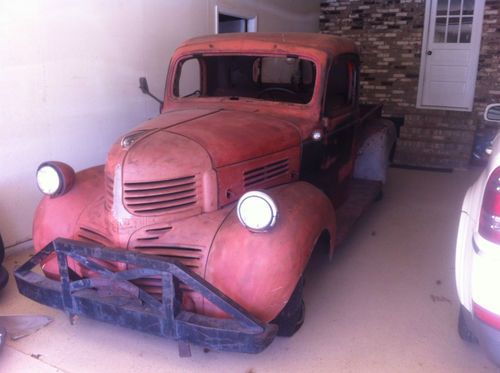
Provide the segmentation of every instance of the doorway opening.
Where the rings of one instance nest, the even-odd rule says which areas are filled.
[[[248,16],[222,10],[217,6],[215,8],[216,17],[215,18],[215,23],[216,33],[223,33],[246,32],[257,32],[257,16]]]

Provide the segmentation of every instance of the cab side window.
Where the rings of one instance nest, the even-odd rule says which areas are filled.
[[[346,59],[340,59],[332,65],[328,78],[325,100],[325,108],[324,112],[326,117],[331,117],[343,109],[353,106],[355,102],[357,82],[357,72],[354,62]]]

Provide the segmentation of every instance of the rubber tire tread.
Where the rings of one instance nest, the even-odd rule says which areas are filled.
[[[9,277],[8,274],[7,270],[4,267],[0,266],[0,289],[2,289],[7,285]]]
[[[5,249],[1,235],[0,236],[0,289],[4,288],[8,282],[8,274],[7,270],[3,267],[1,266],[3,262],[5,255]]]
[[[2,264],[5,256],[5,247],[2,238],[1,234],[0,237],[0,265]]]
[[[290,337],[298,331],[304,322],[305,314],[305,305],[302,298],[304,283],[303,277],[301,277],[294,290],[289,300],[285,306],[275,319],[270,323],[278,325],[278,329],[277,336]]]
[[[465,318],[465,312],[467,312],[462,305],[460,307],[458,321],[458,333],[461,339],[465,341],[471,343],[475,344],[479,343],[477,338],[467,325]]]

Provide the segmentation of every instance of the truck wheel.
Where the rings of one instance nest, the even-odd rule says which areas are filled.
[[[476,344],[479,342],[478,341],[476,337],[467,325],[466,318],[466,311],[463,306],[460,306],[458,322],[458,333],[461,339],[467,342]]]
[[[8,273],[6,269],[4,267],[0,266],[0,289],[2,289],[7,285],[9,277],[8,278]]]
[[[8,274],[5,268],[1,266],[3,262],[5,253],[5,249],[1,235],[0,236],[0,289],[4,288],[6,285],[8,281]]]
[[[5,249],[4,245],[1,234],[0,237],[0,265],[2,264],[4,259],[5,253]]]
[[[301,277],[288,302],[278,315],[271,323],[278,325],[278,329],[277,336],[289,337],[296,333],[304,322],[305,310],[305,305],[302,298],[304,283],[303,277]]]

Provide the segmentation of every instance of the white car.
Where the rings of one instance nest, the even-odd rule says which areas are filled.
[[[500,366],[500,292],[499,288],[500,280],[500,130],[486,152],[491,153],[487,165],[478,180],[470,187],[465,196],[461,213],[456,248],[456,263],[455,272],[457,289],[461,305],[459,314],[458,331],[461,338],[470,342],[478,342],[488,355],[496,364]],[[485,109],[485,120],[500,122],[500,104],[492,104]]]

